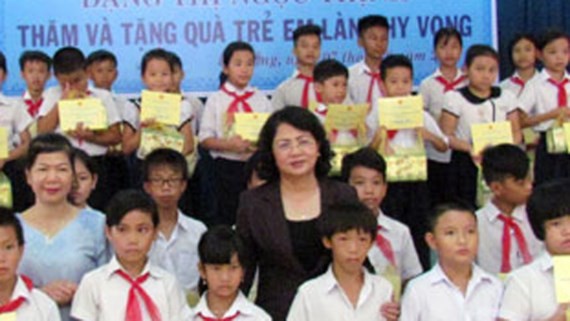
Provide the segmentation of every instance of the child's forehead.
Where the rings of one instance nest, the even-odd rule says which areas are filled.
[[[149,212],[145,211],[141,209],[134,209],[125,213],[121,220],[119,221],[120,225],[137,225],[149,223],[151,224],[153,223],[152,218],[152,214]]]
[[[151,165],[149,168],[149,176],[155,175],[182,174],[182,170],[171,164],[159,163],[160,164]]]
[[[353,178],[357,177],[372,178],[376,178],[378,177],[383,178],[383,176],[381,172],[374,168],[363,165],[356,165],[351,169],[350,173],[350,177]]]
[[[550,49],[556,47],[561,47],[568,48],[570,45],[570,41],[568,38],[564,37],[559,37],[551,40],[544,46],[543,51],[547,49]]]
[[[109,59],[103,59],[99,60],[93,61],[91,65],[94,66],[99,67],[103,66],[115,68],[116,66],[113,60]]]
[[[320,43],[320,37],[317,35],[312,33],[308,33],[300,36],[298,38],[295,44],[297,44],[301,42],[310,41],[316,41]]]
[[[323,83],[330,83],[343,82],[347,82],[348,78],[344,75],[333,75],[323,81]]]
[[[388,34],[388,30],[386,27],[378,25],[372,25],[362,31],[362,36],[365,37],[371,35],[380,35],[384,34],[386,35]]]
[[[439,40],[438,38],[437,45],[440,46],[445,46],[453,44],[456,45],[456,44],[459,45],[461,44],[459,39],[457,35],[453,34],[449,34],[444,36],[442,36]]]
[[[385,69],[385,76],[386,78],[390,77],[401,76],[403,75],[407,77],[411,77],[412,75],[412,71],[409,67],[405,66],[392,66],[394,67],[389,67]]]
[[[24,62],[24,70],[28,68],[40,66],[45,68],[46,70],[48,67],[48,66],[46,62],[39,59],[29,59]]]
[[[462,226],[467,223],[472,223],[476,222],[476,218],[474,213],[467,211],[453,210],[449,210],[441,214],[437,218],[434,229],[450,227],[457,227]]]
[[[0,243],[10,242],[17,239],[16,230],[14,226],[10,225],[1,225],[0,228]]]

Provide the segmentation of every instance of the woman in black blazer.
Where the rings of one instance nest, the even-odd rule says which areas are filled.
[[[348,185],[327,179],[332,153],[324,129],[318,120],[311,112],[299,107],[287,107],[271,115],[260,133],[259,150],[261,158],[257,174],[268,182],[255,189],[244,192],[241,196],[237,217],[236,229],[243,240],[246,249],[244,291],[248,292],[252,284],[256,268],[260,268],[256,303],[265,310],[277,321],[285,320],[298,286],[307,280],[324,272],[330,261],[330,257],[322,244],[315,224],[323,209],[337,201],[357,201],[356,192]]]

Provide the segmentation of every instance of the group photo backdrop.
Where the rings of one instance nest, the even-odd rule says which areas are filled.
[[[256,67],[251,84],[269,93],[282,81],[291,75],[295,67],[295,60],[292,54],[292,32],[297,26],[312,23],[323,28],[321,59],[334,58],[349,66],[361,60],[364,54],[357,44],[357,19],[365,15],[379,14],[387,16],[391,27],[388,53],[400,53],[409,56],[414,64],[415,85],[433,72],[437,65],[433,48],[433,36],[440,27],[455,26],[463,36],[464,50],[472,44],[483,43],[498,47],[496,8],[495,0],[458,1],[454,0],[53,0],[48,1],[20,0],[0,2],[0,50],[7,56],[9,76],[2,89],[5,95],[21,95],[25,88],[19,74],[18,58],[24,50],[41,50],[51,55],[62,46],[76,46],[86,54],[99,49],[109,50],[117,56],[119,75],[113,90],[118,93],[137,94],[143,88],[140,73],[140,60],[146,51],[158,47],[177,53],[182,59],[186,76],[182,86],[185,91],[204,95],[218,89],[221,66],[221,54],[228,43],[237,40],[249,42],[256,50]],[[48,85],[56,84],[53,77]]]

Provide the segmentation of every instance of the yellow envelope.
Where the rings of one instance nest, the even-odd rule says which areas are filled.
[[[11,183],[8,177],[2,172],[0,172],[0,206],[4,207],[11,208],[13,204],[13,196],[11,187]]]
[[[263,126],[270,115],[270,113],[247,113],[239,112],[234,114],[235,121],[233,130],[235,134],[241,136],[241,138],[256,143],[258,140],[259,134]]]
[[[570,302],[570,255],[552,255],[552,260],[554,268],[554,278],[556,298],[558,303],[566,303]]]
[[[78,123],[83,123],[83,126],[92,130],[103,130],[108,127],[107,120],[107,112],[100,99],[92,98],[86,98],[84,99],[72,99],[60,100],[58,104],[59,118],[60,128],[64,131],[68,131],[75,130]]]
[[[6,313],[0,314],[0,321],[15,321],[17,320],[16,316],[16,312],[8,312],[10,313]]]
[[[411,155],[401,156],[393,155],[391,156],[385,156],[387,167],[387,182],[423,181],[427,181],[427,157],[424,155]]]
[[[473,144],[473,153],[478,155],[481,151],[487,147],[505,143],[513,144],[514,140],[513,140],[511,124],[509,121],[502,121],[504,122],[484,123],[471,125],[471,133]]]
[[[141,120],[146,120],[153,119],[158,122],[163,124],[177,126],[180,124],[180,119],[182,96],[179,94],[166,93],[143,90],[141,96]]]
[[[566,146],[567,148],[567,152],[570,153],[570,123],[564,123],[563,126],[564,133]]]
[[[3,127],[0,127],[0,159],[7,159],[9,156],[9,136],[7,128]]]
[[[389,98],[381,98],[378,100],[379,120],[380,125],[385,127],[388,129],[401,129],[422,127],[424,126],[423,115],[423,101],[422,96],[416,96],[397,97]]]
[[[388,265],[382,274],[382,275],[385,279],[389,281],[393,288],[393,297],[395,302],[399,302],[400,300],[402,289],[402,280],[398,270],[392,265],[390,263],[389,267]]]
[[[140,147],[137,154],[139,158],[143,158],[151,152],[156,149],[161,148],[170,148],[179,152],[183,152],[184,142],[184,137],[177,131],[173,128],[143,128],[142,130]]]

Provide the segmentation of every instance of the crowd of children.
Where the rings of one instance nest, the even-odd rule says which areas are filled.
[[[312,147],[316,158],[327,158],[319,147],[300,140],[283,147],[263,136],[259,145],[236,134],[235,126],[237,113],[273,113],[293,108],[306,109],[315,122],[325,126],[331,147],[354,146],[340,161],[338,179],[353,187],[360,202],[339,198],[310,217],[318,234],[309,236],[328,252],[327,270],[299,286],[288,311],[287,320],[567,320],[570,303],[557,301],[554,277],[555,259],[570,252],[570,154],[554,150],[556,135],[570,116],[569,36],[553,29],[537,37],[521,33],[508,47],[514,74],[498,84],[499,54],[487,44],[473,44],[466,50],[464,67],[458,65],[463,51],[463,36],[453,27],[441,28],[434,36],[433,49],[440,66],[418,86],[424,107],[421,127],[393,130],[379,124],[380,99],[413,96],[414,65],[407,56],[388,54],[390,27],[385,17],[371,14],[358,20],[358,44],[363,50],[363,61],[348,67],[333,59],[321,60],[321,29],[315,25],[300,26],[293,32],[293,51],[298,67],[274,92],[270,99],[250,84],[255,66],[255,50],[249,43],[232,41],[223,51],[219,90],[202,100],[182,92],[181,83],[185,76],[180,56],[160,48],[145,52],[139,69],[147,92],[181,95],[178,123],[168,125],[142,118],[143,98],[129,100],[113,92],[113,85],[118,76],[118,61],[113,53],[101,49],[86,56],[76,47],[61,48],[51,57],[40,51],[23,52],[19,62],[26,89],[21,98],[0,97],[0,124],[7,132],[8,156],[0,161],[0,167],[12,185],[13,211],[0,206],[0,320],[142,320],[285,320],[283,313],[270,315],[247,298],[257,268],[284,258],[285,253],[257,253],[258,262],[251,266],[251,239],[244,239],[238,211],[241,193],[249,188],[249,196],[279,173],[256,151],[263,143],[265,149],[290,153]],[[106,128],[94,130],[79,122],[73,130],[61,130],[60,105],[68,99],[95,98],[104,107]],[[387,159],[419,144],[426,158],[427,179],[389,182]],[[475,152],[471,125],[509,122],[513,144],[500,144]],[[362,123],[363,133],[328,128],[327,113],[339,104],[366,107]],[[161,148],[146,152],[142,147],[143,134],[152,128],[180,137],[180,149]],[[295,217],[291,200],[282,193],[278,203],[289,222],[305,222],[306,217]],[[492,196],[477,209],[477,192],[483,180]],[[0,53],[0,84],[7,77],[6,60]],[[301,230],[288,231],[293,246],[298,244]],[[292,131],[302,132],[319,143],[313,132],[290,125]],[[52,71],[59,85],[44,89]]]

